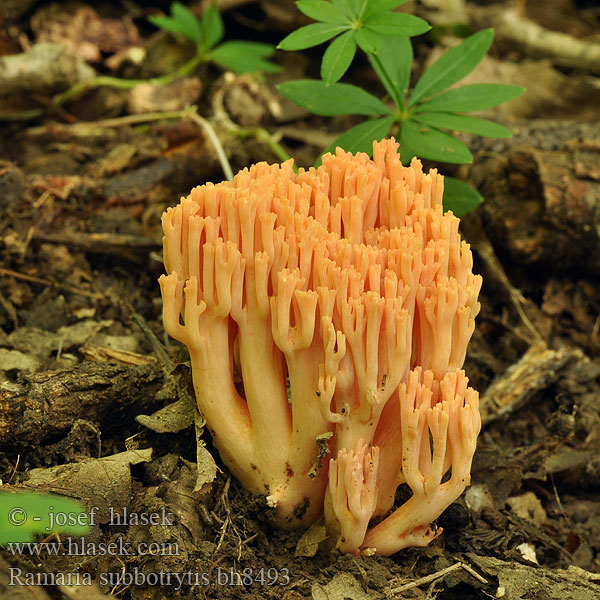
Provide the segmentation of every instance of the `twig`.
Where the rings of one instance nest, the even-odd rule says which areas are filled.
[[[7,484],[10,484],[12,481],[17,471],[20,461],[21,454],[18,454],[17,457],[15,464]]]
[[[279,142],[280,136],[276,136],[272,134],[266,129],[261,127],[249,128],[245,128],[241,127],[232,121],[224,106],[224,87],[220,87],[214,95],[212,104],[215,121],[221,125],[231,135],[243,138],[253,138],[268,145],[272,152],[283,162],[288,161],[291,157]],[[297,167],[294,163],[294,172],[298,171]]]
[[[486,266],[489,273],[505,290],[510,304],[516,312],[521,322],[525,327],[524,331],[527,335],[529,343],[533,345],[546,346],[546,342],[544,338],[532,322],[528,314],[532,309],[521,292],[513,286],[499,260],[489,239],[482,234],[483,226],[479,217],[474,213],[470,218],[461,221],[464,231],[472,246]]]
[[[29,120],[37,118],[43,116],[44,110],[40,108],[36,108],[12,113],[0,113],[0,121],[14,121]]]
[[[221,143],[214,129],[209,121],[198,114],[195,108],[190,107],[189,109],[183,111],[185,116],[203,128],[215,150],[225,176],[229,181],[233,181],[233,172],[227,156]]]
[[[49,233],[49,234],[34,232],[32,235],[34,240],[50,243],[64,244],[73,247],[92,253],[101,254],[109,254],[121,256],[129,252],[146,252],[159,249],[160,245],[156,240],[147,237],[125,234],[97,233]]]
[[[497,30],[497,37],[503,38],[513,45],[521,46],[528,55],[548,57],[554,64],[562,66],[588,70],[593,73],[600,74],[600,45],[591,39],[585,40],[578,39],[566,33],[549,30],[528,19],[513,9],[504,10],[500,13],[496,24]]]
[[[464,570],[465,570],[482,584],[487,585],[488,581],[482,576],[475,571],[469,564],[462,562],[461,565]]]
[[[135,115],[131,115],[96,121],[92,124],[88,123],[76,123],[68,126],[70,131],[76,131],[80,129],[88,132],[90,127],[111,128],[121,127],[125,125],[129,125],[164,120],[175,120],[188,119],[202,127],[208,138],[214,148],[226,178],[232,181],[233,177],[233,171],[223,147],[210,121],[199,115],[195,106],[188,106],[182,110],[176,111],[159,111]],[[29,132],[36,133],[41,129],[32,128]]]
[[[183,111],[180,110],[176,111],[159,111],[140,114],[136,114],[95,121],[91,124],[95,127],[113,128],[120,127],[124,125],[144,123],[148,122],[161,120],[180,119],[183,117]],[[81,128],[89,128],[90,123],[77,123],[71,126],[73,129]]]
[[[134,313],[131,318],[138,326],[142,332],[167,373],[172,373],[175,367],[175,366],[164,346],[150,329],[141,315]]]
[[[398,587],[390,590],[391,594],[397,594],[422,585],[428,584],[449,574],[461,568],[465,570],[481,583],[486,584],[489,582],[480,575],[474,571],[474,569],[467,564],[459,561],[458,563],[429,575],[418,579]]]
[[[555,482],[553,473],[550,473],[550,478],[552,485],[555,499],[560,510],[567,523],[572,524],[562,505],[558,492]]]
[[[30,282],[51,287],[55,287],[80,295],[96,299],[101,299],[105,297],[98,293],[87,291],[70,285],[53,282],[48,280],[24,274],[8,269],[0,268],[0,275],[3,275]]]

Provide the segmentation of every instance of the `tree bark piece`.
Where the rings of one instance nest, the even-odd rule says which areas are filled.
[[[576,123],[552,120],[519,127],[517,135],[509,141],[495,143],[493,152],[484,152],[476,160],[471,172],[471,178],[486,199],[481,208],[486,232],[495,247],[507,252],[516,263],[554,274],[569,274],[585,272],[589,275],[600,273],[600,175],[597,165],[600,158],[600,126],[596,123]]]
[[[159,367],[152,365],[118,365],[106,363],[85,363],[80,366],[56,371],[48,371],[25,377],[23,382],[9,387],[5,384],[0,391],[0,445],[5,450],[35,448],[54,437],[67,433],[76,419],[85,419],[103,425],[122,424],[124,419],[131,419],[132,425],[136,414],[157,408],[153,400],[163,384],[163,372]]]

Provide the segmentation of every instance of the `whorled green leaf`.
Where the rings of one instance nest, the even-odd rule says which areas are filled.
[[[382,44],[381,43],[382,39],[380,35],[375,32],[364,27],[362,27],[354,31],[355,40],[358,45],[365,53],[370,54],[377,53],[379,48]]]
[[[354,10],[352,6],[353,3],[346,0],[331,0],[332,4],[341,12],[346,15],[347,18],[351,20],[354,18],[355,14]]]
[[[469,112],[487,109],[497,106],[522,94],[526,89],[515,85],[495,84],[470,84],[443,92],[421,104],[416,109],[416,113],[437,111],[450,112]]]
[[[198,45],[201,45],[202,36],[194,34],[192,38],[188,28],[184,26],[178,21],[172,17],[166,16],[150,15],[147,20],[158,28],[181,35],[193,41]]]
[[[423,34],[431,29],[431,26],[424,20],[413,15],[398,12],[388,13],[378,14],[364,21],[364,27],[377,33],[383,35],[404,36],[411,37]]]
[[[378,115],[391,112],[389,108],[375,96],[356,86],[342,83],[327,84],[320,80],[305,79],[286,82],[279,85],[278,90],[285,96],[297,104],[315,114],[326,116],[349,114]]]
[[[229,41],[222,44],[212,50],[207,57],[238,74],[255,72],[259,71],[271,73],[279,72],[281,67],[265,59],[275,52],[272,45],[263,43],[246,41]]]
[[[321,76],[324,81],[329,84],[335,83],[342,77],[349,67],[356,53],[356,42],[352,31],[348,31],[337,38],[329,45],[323,56],[321,67]]]
[[[341,0],[341,4],[345,5],[351,11],[353,15],[357,16],[360,14],[362,6],[363,6],[366,0]]]
[[[409,165],[412,159],[419,156],[419,153],[413,148],[407,144],[406,140],[402,140],[401,134],[398,139],[399,147],[399,152],[401,159],[402,164],[406,166]]]
[[[53,533],[69,533],[73,535],[83,535],[88,531],[90,522],[89,517],[81,505],[72,499],[56,495],[40,494],[31,492],[23,493],[14,493],[3,490],[0,494],[0,546],[13,542],[32,542],[39,533],[45,537]]]
[[[330,152],[334,152],[336,147],[340,147],[347,151],[354,152],[363,152],[372,155],[374,141],[379,141],[387,136],[395,121],[394,117],[383,117],[385,118],[375,119],[358,124],[345,132],[335,140],[332,144],[323,154]],[[320,156],[317,163],[320,164]]]
[[[216,45],[224,37],[224,25],[220,14],[216,6],[215,2],[211,2],[206,9],[203,15],[202,23],[204,39],[204,45],[206,49],[209,49]]]
[[[363,17],[365,20],[376,15],[387,12],[393,10],[406,2],[408,0],[367,0],[365,9],[363,13]]]
[[[296,4],[297,8],[305,15],[317,21],[325,23],[332,23],[343,24],[349,21],[348,17],[340,7],[326,0],[299,0]]]
[[[419,124],[410,120],[401,123],[401,143],[412,149],[418,157],[436,161],[460,164],[472,162],[473,156],[464,144],[449,134],[432,127]]]
[[[171,6],[171,12],[172,16],[177,22],[181,28],[180,32],[184,35],[193,40],[198,44],[202,44],[204,42],[202,29],[200,21],[188,7],[179,2],[174,2]]]
[[[445,211],[451,210],[456,216],[461,216],[477,208],[484,200],[483,196],[475,189],[461,180],[446,176],[444,179],[444,185],[443,206]]]
[[[390,96],[391,96],[398,107],[402,107],[409,83],[413,58],[413,49],[410,41],[407,37],[403,37],[389,38],[387,42],[380,45],[377,52],[376,56],[369,55],[369,59],[372,65]]]
[[[315,46],[327,41],[341,33],[349,29],[349,25],[343,25],[323,23],[314,23],[301,28],[291,33],[282,40],[277,47],[280,49],[290,51],[301,50]]]
[[[149,15],[147,20],[158,28],[166,30],[178,34],[185,35],[182,29],[183,29],[177,21],[171,17],[165,16],[153,15]]]
[[[423,99],[444,90],[469,74],[482,59],[488,51],[493,39],[493,29],[486,29],[475,34],[466,39],[459,45],[450,49],[428,68],[415,86],[408,105],[411,106]]]
[[[412,116],[412,120],[416,121],[423,124],[443,129],[454,131],[470,133],[482,136],[500,138],[505,138],[512,137],[512,132],[508,128],[489,120],[485,119],[451,113],[441,112],[428,112],[426,113],[417,113]]]

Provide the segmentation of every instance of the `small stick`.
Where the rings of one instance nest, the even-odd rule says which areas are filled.
[[[166,372],[170,374],[174,371],[175,366],[163,344],[158,340],[154,333],[150,330],[142,316],[134,312],[131,318],[137,325],[143,333],[146,339],[152,348]]]
[[[0,275],[3,275],[50,287],[56,287],[72,293],[96,299],[102,299],[104,296],[98,293],[88,291],[68,285],[54,282],[44,279],[24,274],[8,269],[0,268]]]
[[[397,594],[422,585],[430,583],[447,575],[461,568],[466,571],[483,584],[488,584],[487,580],[477,573],[468,564],[459,561],[458,563],[429,575],[418,579],[398,587],[390,590],[390,593]]]

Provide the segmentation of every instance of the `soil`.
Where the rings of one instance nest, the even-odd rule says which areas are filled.
[[[195,426],[187,351],[164,334],[157,277],[162,273],[160,215],[196,185],[224,177],[204,130],[188,118],[130,118],[154,110],[183,110],[176,102],[194,103],[214,124],[235,171],[255,162],[279,160],[261,138],[233,136],[218,115],[245,129],[263,128],[275,135],[301,165],[308,165],[353,120],[314,118],[278,96],[274,86],[278,80],[317,75],[319,53],[277,54],[283,74],[262,79],[227,74],[212,65],[160,93],[98,87],[58,107],[51,96],[66,89],[23,89],[0,95],[0,477],[3,489],[62,493],[98,509],[96,522],[85,539],[95,550],[112,541],[122,549],[154,543],[143,552],[98,552],[83,548],[56,556],[43,552],[0,550],[0,589],[4,598],[225,599],[478,599],[483,598],[600,600],[600,138],[599,70],[541,54],[500,34],[480,70],[481,81],[531,84],[531,91],[490,116],[511,127],[516,135],[503,141],[464,137],[476,158],[471,166],[438,165],[442,172],[468,180],[485,196],[485,203],[463,218],[462,231],[475,254],[475,270],[483,275],[482,309],[464,368],[480,394],[483,425],[468,491],[437,520],[444,533],[428,547],[404,550],[391,557],[365,557],[318,551],[313,538],[273,527],[264,498],[250,495],[229,475],[212,446],[209,433]],[[59,3],[5,1],[0,8],[0,58],[27,50],[33,42],[60,40],[98,72],[145,78],[167,72],[188,50],[151,27],[144,18],[169,3],[70,3],[67,20]],[[227,35],[275,43],[303,21],[291,2],[222,2]],[[555,3],[525,2],[529,21],[596,46],[600,37],[600,15],[594,3],[561,0]],[[514,5],[484,1],[466,3],[461,22],[480,28]],[[410,3],[410,10],[437,22],[436,32],[443,44],[452,38],[439,2]],[[367,62],[358,59],[346,78],[381,93]],[[417,74],[437,50],[428,36],[416,40]],[[125,53],[141,45],[153,59],[135,64]],[[140,514],[162,515],[158,523],[135,522]]]

